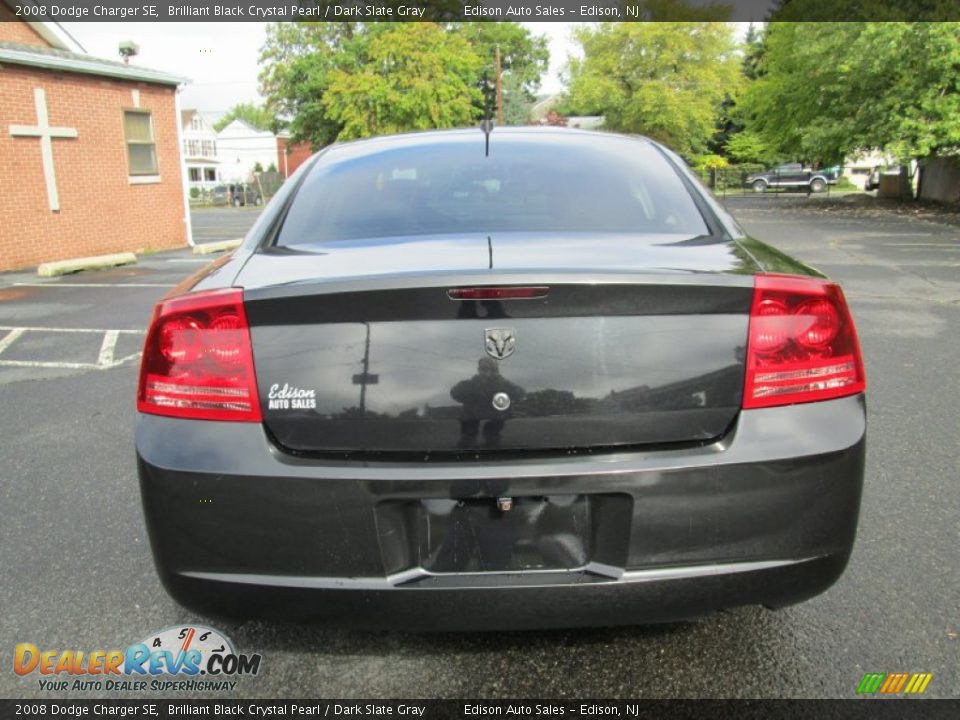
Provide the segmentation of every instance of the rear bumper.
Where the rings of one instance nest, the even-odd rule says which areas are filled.
[[[137,457],[146,519],[157,568],[168,591],[179,603],[208,614],[323,620],[358,626],[429,629],[499,629],[623,624],[678,620],[748,603],[780,606],[802,601],[827,589],[843,571],[855,538],[864,466],[865,413],[863,396],[826,402],[742,412],[733,430],[720,442],[697,449],[494,463],[399,464],[323,462],[291,457],[274,448],[259,425],[180,420],[141,415],[136,430]],[[424,557],[422,540],[404,536],[403,522],[392,523],[392,508],[417,508],[422,500],[481,502],[503,496],[516,498],[583,497],[596,521],[590,532],[589,555],[577,568],[521,572],[435,572]]]

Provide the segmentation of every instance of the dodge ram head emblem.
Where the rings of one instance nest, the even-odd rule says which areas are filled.
[[[485,331],[485,349],[488,355],[500,361],[513,354],[516,344],[516,340],[513,329],[509,328],[487,328]]]

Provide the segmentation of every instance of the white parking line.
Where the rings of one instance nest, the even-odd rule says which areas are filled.
[[[109,331],[104,334],[104,337],[98,357],[97,366],[106,366],[112,364],[114,360],[114,353],[119,336],[119,332],[115,331]]]
[[[25,360],[0,360],[0,367],[17,367],[71,369],[93,369],[102,370],[117,367],[140,357],[141,351],[116,359],[115,354],[116,346],[121,334],[144,334],[143,330],[82,328],[19,327],[7,326],[0,326],[0,331],[9,331],[0,342],[0,353],[4,352],[18,339],[28,332],[104,334],[96,362],[92,363],[57,361]]]
[[[40,326],[0,326],[0,331],[5,330],[14,330],[44,332],[75,333],[93,333],[104,334],[108,332],[114,332],[122,334],[144,334],[145,330],[133,329],[120,329],[116,330],[95,328],[64,328]]]
[[[9,333],[0,341],[0,354],[4,351],[25,332],[25,328],[0,328],[1,329],[10,329]]]
[[[106,369],[94,364],[87,363],[40,361],[30,361],[0,360],[0,367],[25,367],[38,368],[61,369]]]

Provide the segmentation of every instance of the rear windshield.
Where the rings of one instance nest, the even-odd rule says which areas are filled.
[[[281,246],[337,242],[374,238],[452,234],[490,234],[508,232],[594,232],[704,235],[709,232],[686,187],[666,160],[648,143],[621,138],[588,136],[589,142],[572,136],[530,140],[492,136],[490,157],[483,154],[483,135],[478,131],[476,139],[358,150],[360,146],[334,148],[318,162],[296,194],[276,242]]]

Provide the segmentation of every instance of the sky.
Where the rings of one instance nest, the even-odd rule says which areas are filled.
[[[182,109],[198,109],[209,121],[214,121],[237,103],[262,101],[257,91],[258,53],[266,38],[266,23],[246,22],[123,23],[67,22],[61,24],[90,54],[110,59],[118,59],[118,46],[121,41],[132,40],[140,46],[140,53],[132,62],[137,65],[182,75],[192,80],[182,92]],[[539,23],[524,23],[534,34],[547,36],[550,50],[550,70],[542,79],[541,92],[548,95],[562,90],[559,75],[570,55],[577,51],[570,34],[575,23],[543,22]],[[737,23],[739,35],[744,34],[747,23]]]

